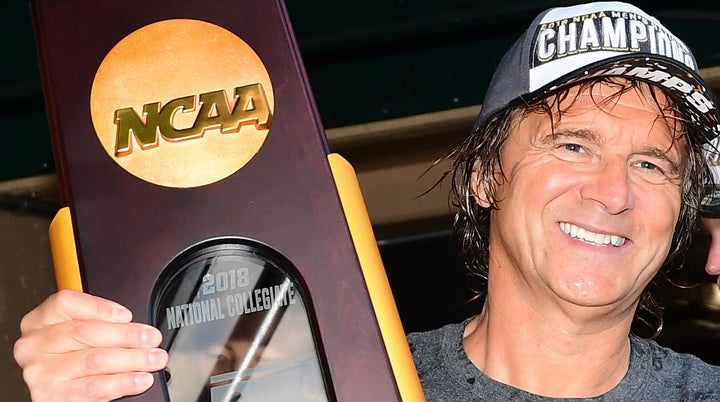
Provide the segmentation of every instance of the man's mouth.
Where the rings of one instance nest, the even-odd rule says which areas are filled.
[[[577,226],[566,222],[560,222],[560,227],[563,232],[569,235],[573,238],[581,240],[587,243],[599,246],[606,246],[611,245],[617,247],[623,246],[627,238],[621,236],[596,233]]]

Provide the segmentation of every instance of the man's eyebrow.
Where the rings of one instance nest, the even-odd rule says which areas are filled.
[[[569,139],[574,138],[587,140],[593,142],[599,142],[599,137],[596,131],[588,128],[562,128],[564,129],[554,130],[550,133],[544,137],[543,142],[547,143],[555,141],[559,139]]]

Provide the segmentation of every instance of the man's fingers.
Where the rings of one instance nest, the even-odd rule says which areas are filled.
[[[146,349],[132,349],[104,348],[102,349],[90,349],[50,356],[40,362],[31,362],[23,368],[23,373],[26,379],[35,381],[46,376],[48,381],[52,379],[56,384],[86,377],[135,372],[151,372],[163,369],[167,365],[168,355],[164,350],[158,348]]]
[[[720,218],[716,217],[702,217],[702,224],[711,236],[711,242],[705,266],[706,272],[711,275],[720,275]]]
[[[167,365],[168,355],[164,350],[156,348],[148,349],[95,348],[54,355],[45,355],[42,360],[29,362],[23,369],[23,375],[26,383],[36,385],[30,388],[33,394],[33,400],[41,401],[52,400],[54,395],[75,395],[87,399],[77,399],[85,401],[106,401],[115,399],[125,395],[133,395],[145,391],[152,383],[152,376],[148,373],[161,370]]]
[[[114,400],[124,396],[135,395],[142,393],[151,387],[154,381],[153,375],[149,373],[135,372],[115,374],[80,378],[40,388],[31,389],[31,396],[33,401],[54,402],[62,402],[67,401],[67,395],[75,395],[73,401],[84,402],[97,402]]]
[[[711,241],[711,245],[709,250],[705,267],[707,273],[711,275],[716,275],[720,274],[720,236],[714,234]]]
[[[115,302],[88,294],[72,290],[62,290],[49,297],[39,306],[27,314],[21,321],[21,331],[24,333],[35,329],[73,319],[81,319],[98,320],[112,322],[130,322],[132,318],[131,312],[123,306]]]
[[[80,292],[65,290],[53,295],[23,318],[21,325],[21,337],[15,342],[14,357],[23,370],[23,375],[34,401],[64,401],[71,397],[75,400],[92,402],[113,400],[126,395],[134,395],[145,391],[152,385],[151,373],[162,369],[167,365],[168,353],[158,348],[162,339],[160,331],[149,325],[131,322],[132,314],[128,309],[115,302]]]
[[[154,348],[159,346],[162,337],[160,331],[149,325],[137,323],[113,323],[101,321],[83,320],[72,320],[53,325],[39,330],[29,331],[15,343],[15,358],[22,368],[38,354],[57,355],[85,349],[100,348]]]

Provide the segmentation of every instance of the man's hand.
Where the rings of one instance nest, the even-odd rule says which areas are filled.
[[[702,220],[703,226],[707,229],[710,234],[712,239],[705,267],[706,272],[711,275],[720,275],[720,217],[703,217]],[[720,277],[719,282],[720,284]]]
[[[23,370],[23,377],[29,388],[33,401],[39,402],[62,401],[109,401],[123,396],[141,394],[153,384],[152,372],[163,369],[167,364],[168,354],[158,347],[161,341],[161,333],[152,326],[131,322],[132,314],[128,309],[114,302],[76,291],[64,290],[51,296],[39,306],[25,315],[21,323],[21,336],[15,344],[14,357]]]

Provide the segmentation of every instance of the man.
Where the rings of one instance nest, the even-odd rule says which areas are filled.
[[[601,3],[551,10],[540,15],[501,62],[492,81],[474,131],[455,153],[454,173],[455,197],[466,260],[472,273],[487,277],[486,301],[481,313],[472,319],[423,334],[411,334],[409,339],[427,398],[433,401],[540,401],[567,398],[604,401],[720,401],[720,368],[709,366],[693,356],[675,354],[651,341],[629,335],[636,310],[658,311],[650,296],[643,292],[662,267],[668,267],[686,246],[706,189],[712,181],[703,153],[707,143],[718,135],[716,100],[694,71],[695,64],[687,47],[651,17],[634,7],[619,3]]]
[[[654,303],[643,292],[654,276],[685,249],[705,190],[712,180],[704,157],[704,146],[719,133],[717,101],[699,75],[691,51],[658,22],[635,7],[621,3],[600,3],[546,11],[540,15],[500,63],[471,136],[456,152],[454,193],[461,211],[458,217],[469,269],[487,279],[487,296],[482,312],[468,321],[409,337],[428,401],[509,400],[539,401],[566,398],[607,401],[670,400],[720,400],[720,370],[689,356],[677,354],[629,334],[637,305],[654,312]],[[74,292],[59,292],[25,317],[15,353],[35,401],[62,400],[70,394],[76,400],[101,401],[144,391],[153,379],[146,373],[163,368],[168,356],[157,347],[161,337],[155,329],[131,322],[130,312],[113,302]]]

